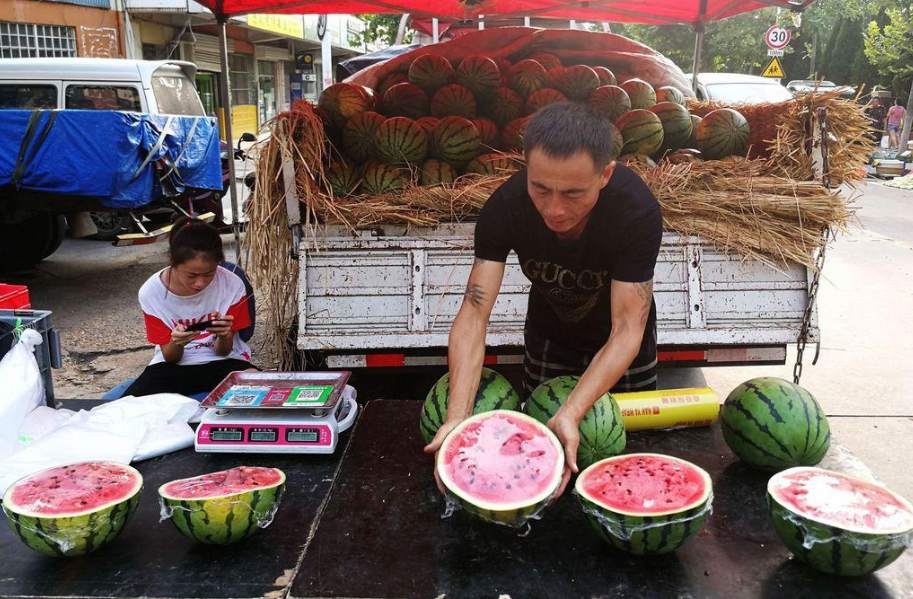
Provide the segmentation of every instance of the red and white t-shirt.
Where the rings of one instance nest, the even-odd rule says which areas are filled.
[[[222,315],[232,315],[234,319],[232,325],[234,332],[251,326],[245,286],[240,277],[219,266],[211,283],[203,291],[191,296],[180,296],[168,291],[161,277],[167,268],[157,272],[144,283],[139,292],[139,301],[143,311],[148,341],[156,345],[154,356],[150,365],[165,361],[160,347],[170,341],[172,332],[179,324],[186,326],[199,322],[210,320],[210,315],[216,312]],[[230,358],[251,361],[250,349],[238,334],[234,335],[233,347],[229,356],[218,356],[215,351],[216,336],[207,331],[202,331],[196,338],[185,346],[180,365],[200,364]]]

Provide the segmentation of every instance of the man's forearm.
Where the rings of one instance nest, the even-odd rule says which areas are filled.
[[[473,400],[476,394],[485,351],[485,338],[487,323],[480,317],[462,309],[454,322],[449,339],[449,352],[450,385],[446,419],[454,421],[460,421],[472,414]]]
[[[643,328],[629,326],[619,330],[613,330],[608,341],[596,355],[584,373],[562,409],[572,416],[579,422],[599,398],[617,384],[639,352],[643,337]]]

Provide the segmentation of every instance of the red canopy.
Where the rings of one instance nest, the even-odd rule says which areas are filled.
[[[464,2],[453,0],[196,0],[218,15],[224,17],[253,13],[319,14],[408,13],[420,17],[431,17],[449,20],[474,19],[482,15],[488,18],[511,16],[535,16],[597,22],[601,21],[664,24],[692,24],[717,20],[770,6],[800,11],[815,0],[537,0],[471,0]]]

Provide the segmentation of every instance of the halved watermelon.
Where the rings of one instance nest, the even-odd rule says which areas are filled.
[[[633,554],[659,554],[671,552],[680,546],[698,530],[709,513],[712,500],[712,483],[708,473],[692,463],[667,455],[643,453],[618,456],[596,462],[579,475],[575,488],[586,515],[601,537],[617,548]]]
[[[475,415],[465,420],[447,436],[437,455],[436,469],[442,483],[449,493],[465,511],[485,521],[513,526],[519,526],[541,511],[560,486],[564,468],[564,452],[558,439],[546,426],[518,411],[496,410]]]
[[[118,535],[136,510],[143,484],[143,477],[133,468],[124,464],[97,461],[80,463],[52,468],[29,475],[10,486],[3,498],[3,508],[13,532],[30,548],[42,554],[54,557],[85,555],[109,543]]]
[[[782,541],[798,559],[823,572],[847,576],[865,575],[884,567],[896,560],[913,540],[913,505],[885,487],[840,473],[812,467],[796,467],[778,473],[769,480],[767,488],[768,505],[774,528]]]
[[[239,466],[232,469],[174,481],[162,485],[159,489],[160,500],[163,516],[169,517],[178,529],[187,537],[202,543],[223,545],[236,542],[271,524],[285,488],[286,476],[281,470],[273,468]]]

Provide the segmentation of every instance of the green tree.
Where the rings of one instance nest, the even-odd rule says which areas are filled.
[[[365,43],[369,44],[376,43],[387,46],[395,45],[401,14],[362,14],[357,16],[365,23],[365,29],[358,44]],[[402,43],[411,43],[412,37],[412,31],[408,27]]]
[[[909,92],[913,75],[913,19],[910,8],[890,8],[885,11],[889,21],[882,27],[875,20],[869,23],[865,33],[865,55],[887,81],[895,96],[906,96]]]

